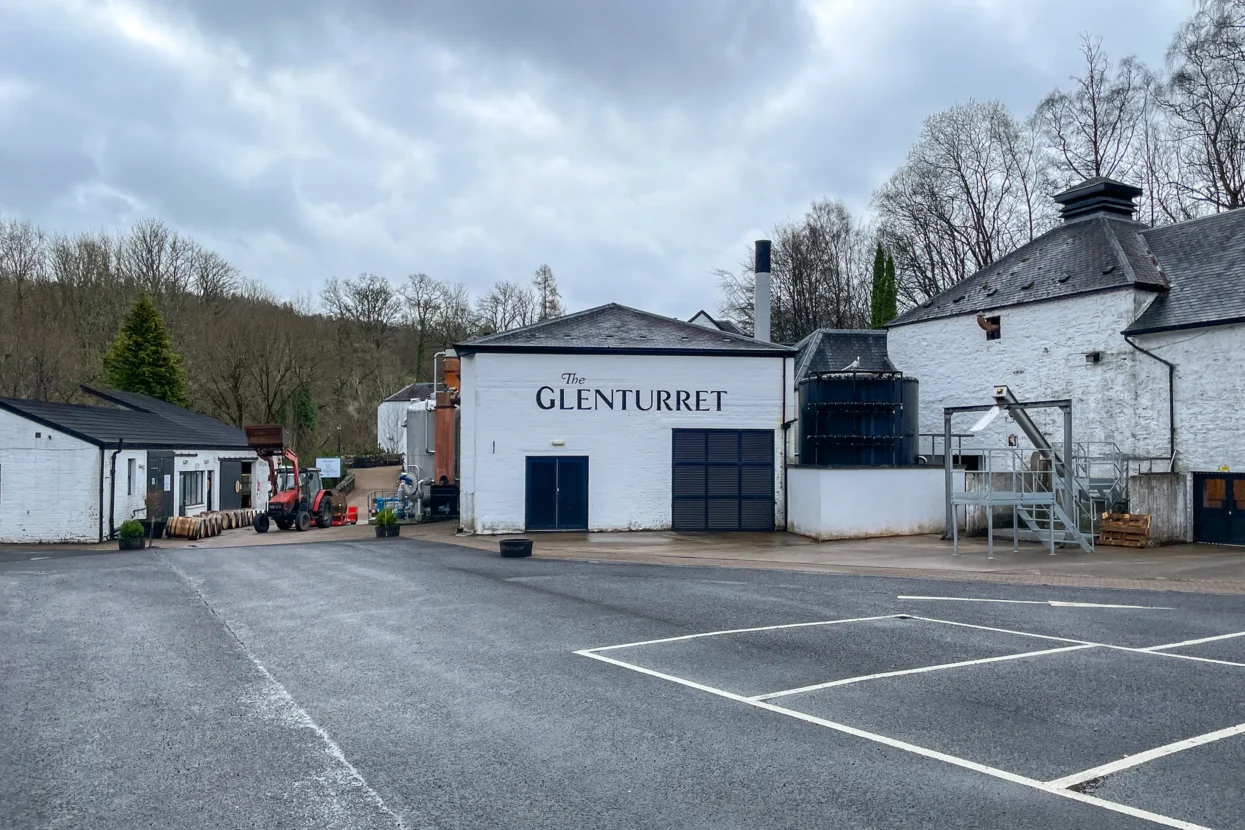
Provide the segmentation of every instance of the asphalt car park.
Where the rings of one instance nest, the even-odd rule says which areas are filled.
[[[477,549],[401,540],[137,553],[0,562],[0,827],[690,827],[983,827],[1040,828],[1245,827],[1245,605],[1238,596],[1096,590],[780,572],[497,558]]]

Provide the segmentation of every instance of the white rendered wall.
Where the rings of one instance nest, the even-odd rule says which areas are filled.
[[[946,528],[945,473],[941,467],[917,468],[829,468],[792,466],[788,471],[789,503],[789,527],[793,532],[820,540],[942,533]],[[963,490],[963,473],[957,470],[953,487]]]
[[[972,314],[894,327],[888,330],[888,352],[897,369],[920,381],[920,433],[942,433],[944,406],[991,404],[994,386],[1007,384],[1021,401],[1069,398],[1073,401],[1073,436],[1075,441],[1113,441],[1131,456],[1165,455],[1167,451],[1166,368],[1130,347],[1121,334],[1154,294],[1122,289],[986,312],[1001,317],[1001,338],[990,342]],[[1029,444],[1015,423],[1002,415],[972,442],[979,446],[1006,446],[1009,433],[1017,436],[1021,447]],[[1033,412],[1033,418],[1054,443],[1063,437],[1060,411]],[[967,432],[977,415],[956,415],[952,431]],[[1101,352],[1101,363],[1086,364],[1086,353]],[[922,452],[929,452],[928,439],[922,441]]]
[[[100,535],[99,476],[100,470],[100,452],[98,447],[0,409],[0,543],[74,542],[97,542]]]
[[[1177,471],[1215,471],[1226,465],[1233,471],[1245,471],[1245,432],[1242,428],[1242,411],[1245,407],[1245,324],[1182,330],[1134,337],[1138,345],[1175,364]],[[1159,388],[1153,394],[1157,403],[1155,416],[1165,430],[1167,421],[1167,369],[1156,361],[1141,355],[1160,379]]]
[[[793,382],[793,361],[789,358],[484,353],[462,356],[460,519],[463,528],[475,533],[522,532],[525,524],[526,456],[589,456],[589,528],[594,531],[667,529],[671,524],[671,470],[672,428],[763,429],[775,432],[775,473],[776,527],[782,527],[783,421],[793,419],[796,408],[795,393],[787,389],[787,413],[783,413],[784,364],[787,387]],[[648,390],[722,391],[720,412],[713,394],[700,398],[702,411],[638,411],[632,406],[622,412],[620,398],[612,411],[588,396],[595,409],[579,409],[578,389],[631,389]],[[540,387],[550,387],[556,394],[565,388],[574,409],[541,409],[536,400]],[[585,380],[580,384],[564,379],[564,374]],[[689,405],[695,409],[695,394],[689,396]]]
[[[385,452],[390,453],[399,453],[405,451],[405,431],[404,426],[410,401],[394,401],[392,402],[382,402],[377,409],[377,446]]]

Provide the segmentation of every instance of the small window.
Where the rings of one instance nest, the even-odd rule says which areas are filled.
[[[1001,316],[985,317],[986,340],[997,340],[1001,339]]]
[[[127,496],[133,496],[136,476],[136,459],[132,458],[127,461]]]
[[[204,471],[185,471],[180,473],[180,503],[182,507],[203,505],[204,501]]]
[[[1085,358],[1087,365],[1093,365],[1101,363],[1102,359],[1102,353],[1099,351],[1085,353]]]

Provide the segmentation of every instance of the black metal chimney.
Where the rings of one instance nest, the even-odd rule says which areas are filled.
[[[1112,215],[1132,219],[1136,209],[1135,200],[1144,192],[1137,187],[1105,177],[1100,176],[1089,179],[1054,196],[1054,200],[1061,205],[1061,216],[1065,222],[1100,214]]]

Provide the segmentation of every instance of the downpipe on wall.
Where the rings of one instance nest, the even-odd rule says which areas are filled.
[[[124,443],[124,439],[119,439],[117,448],[112,453],[110,464],[109,522],[109,539],[115,538],[116,533],[115,510],[116,478],[116,460],[118,455],[123,449]],[[101,488],[102,486],[102,476],[101,478]]]
[[[1124,335],[1124,341],[1147,357],[1152,357],[1168,368],[1168,473],[1175,473],[1175,365],[1172,361],[1164,360],[1153,352],[1139,346],[1128,335]]]

